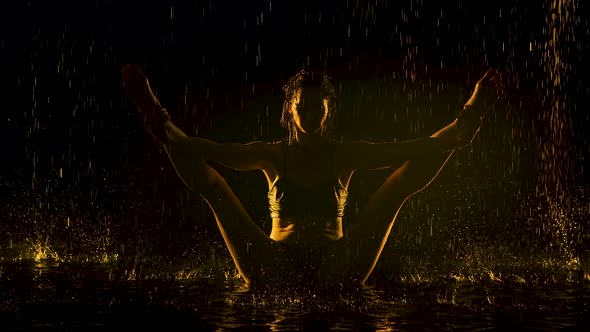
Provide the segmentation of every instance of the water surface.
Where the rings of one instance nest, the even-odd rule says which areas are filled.
[[[568,329],[583,330],[590,325],[590,284],[582,282],[544,282],[477,280],[446,278],[428,281],[410,280],[381,280],[375,285],[361,289],[333,292],[300,289],[274,293],[249,290],[239,279],[210,277],[142,279],[131,280],[118,272],[116,267],[98,263],[64,263],[27,261],[0,263],[0,329],[4,331],[31,330],[39,331],[108,330],[122,327],[136,329],[157,327],[161,329],[184,328],[191,330],[245,330],[268,331],[313,330],[486,330],[538,330],[551,331]]]

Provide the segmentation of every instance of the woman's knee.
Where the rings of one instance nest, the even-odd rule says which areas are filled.
[[[223,189],[223,178],[201,158],[178,149],[177,149],[172,145],[167,148],[168,154],[177,174],[186,186],[192,191],[201,194],[210,193],[211,191]]]

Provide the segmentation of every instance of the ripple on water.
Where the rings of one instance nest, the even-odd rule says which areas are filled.
[[[352,290],[309,291],[303,290],[276,293],[255,291],[238,282],[229,280],[223,283],[206,278],[175,280],[154,279],[128,280],[114,278],[110,267],[104,264],[74,263],[39,264],[32,261],[0,263],[0,326],[4,331],[16,328],[89,327],[106,330],[123,324],[133,328],[158,326],[167,328],[185,326],[206,330],[248,328],[279,331],[320,329],[341,330],[375,329],[380,330],[422,330],[429,329],[440,330],[500,328],[504,326],[550,330],[587,326],[590,306],[590,286],[582,283],[540,284],[458,281],[452,278],[429,282],[397,282]]]

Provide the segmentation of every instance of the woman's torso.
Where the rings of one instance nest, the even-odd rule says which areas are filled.
[[[327,142],[313,145],[297,143],[289,146],[284,141],[273,144],[269,166],[264,172],[268,181],[270,210],[273,224],[270,237],[274,240],[293,246],[302,247],[316,247],[337,240],[343,236],[342,225],[343,210],[346,203],[348,185],[353,171],[343,169],[337,164],[338,142]]]

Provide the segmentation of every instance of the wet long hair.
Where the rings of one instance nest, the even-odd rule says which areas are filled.
[[[337,112],[336,95],[336,91],[330,80],[330,77],[324,73],[318,72],[309,72],[303,69],[288,81],[283,87],[285,98],[283,105],[281,121],[281,125],[287,129],[288,133],[288,140],[289,144],[293,144],[297,139],[297,128],[290,110],[293,98],[296,92],[303,87],[320,87],[323,98],[328,100],[328,112],[326,120],[320,129],[320,134],[322,138],[327,139],[331,136],[334,128],[334,120]]]

